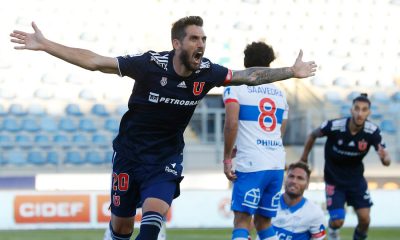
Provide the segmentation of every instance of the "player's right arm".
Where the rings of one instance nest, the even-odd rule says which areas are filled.
[[[232,168],[232,155],[237,135],[238,129],[238,121],[239,112],[240,108],[238,102],[225,102],[225,114],[224,137],[224,172],[226,176],[229,180],[233,181],[237,178]]]
[[[308,136],[305,142],[305,143],[302,155],[300,159],[300,161],[302,161],[306,163],[308,162],[308,156],[315,142],[316,138],[324,136],[323,135],[323,134],[320,127],[311,132]]]
[[[107,73],[119,74],[118,65],[117,59],[109,57],[102,56],[91,51],[84,49],[68,47],[46,39],[40,30],[34,22],[32,22],[32,28],[34,29],[34,33],[27,33],[19,30],[15,30],[10,34],[11,38],[11,42],[19,44],[20,45],[13,47],[18,50],[29,49],[27,50],[43,51],[58,58],[70,63],[89,70],[94,71],[99,71]]]

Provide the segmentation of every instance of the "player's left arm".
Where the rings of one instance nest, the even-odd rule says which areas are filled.
[[[257,85],[271,83],[277,81],[285,80],[291,78],[306,78],[315,75],[316,68],[317,66],[314,61],[303,62],[302,58],[303,54],[302,50],[300,50],[299,54],[295,61],[294,65],[291,67],[278,68],[258,67],[253,67],[238,71],[233,72],[231,81],[224,84],[227,85],[243,85],[243,84],[252,86]]]
[[[322,240],[326,238],[326,234],[325,219],[322,209],[318,208],[313,214],[314,214],[314,218],[311,220],[310,225],[310,229],[309,229],[311,236],[311,240]]]
[[[379,128],[377,129],[376,129],[372,136],[372,144],[374,147],[380,159],[380,160],[384,166],[389,166],[391,162],[391,158],[387,150],[386,151],[386,146],[384,142]]]
[[[380,145],[379,143],[377,152],[379,157],[381,161],[384,166],[389,166],[391,162],[391,160],[390,156],[388,152],[381,143]]]

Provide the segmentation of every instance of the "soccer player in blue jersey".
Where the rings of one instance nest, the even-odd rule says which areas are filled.
[[[285,192],[280,196],[279,205],[276,217],[272,218],[272,224],[276,232],[279,239],[286,240],[306,240],[310,239],[315,240],[319,240],[324,239],[326,235],[325,228],[325,218],[322,209],[317,205],[303,196],[304,191],[307,189],[309,182],[311,172],[307,164],[301,162],[297,162],[289,165],[287,170],[287,174],[284,185]]]
[[[320,206],[317,205],[303,196],[304,192],[308,188],[311,172],[308,165],[300,161],[288,165],[286,178],[284,182],[284,192],[280,197],[277,214],[272,220],[272,224],[279,240],[320,240],[325,239],[326,234],[325,227],[325,217]]]
[[[301,50],[292,67],[277,68],[257,67],[234,72],[203,57],[207,38],[203,30],[203,19],[197,16],[191,16],[180,19],[173,24],[171,31],[171,38],[173,50],[162,52],[149,51],[142,54],[116,57],[106,57],[84,49],[68,47],[49,40],[44,36],[35,23],[32,23],[34,34],[16,30],[11,33],[11,42],[18,44],[14,49],[25,49],[42,51],[75,65],[89,70],[129,77],[136,80],[128,104],[129,109],[122,117],[118,134],[112,143],[115,153],[113,159],[113,178],[111,196],[111,217],[110,228],[113,239],[124,240],[132,236],[136,205],[142,201],[143,216],[137,240],[156,240],[163,220],[172,202],[179,194],[179,184],[182,179],[182,166],[184,142],[183,133],[197,105],[210,89],[216,86],[241,85],[257,85],[292,78],[305,78],[314,75],[317,65],[313,62],[303,62]]]
[[[289,109],[284,92],[271,83],[254,87],[244,85],[240,86],[228,87],[224,90],[225,115],[224,138],[224,172],[227,178],[233,181],[232,201],[231,208],[234,212],[234,228],[232,234],[232,240],[243,240],[248,238],[252,218],[254,214],[254,224],[260,239],[275,239],[276,235],[271,223],[271,218],[276,215],[280,192],[282,185],[285,162],[285,152],[282,140],[288,116]],[[244,64],[245,68],[258,67],[268,67],[275,58],[274,49],[262,42],[254,42],[248,45],[244,51]],[[235,144],[235,172],[232,167],[232,154]]]
[[[370,147],[373,146],[377,152],[381,161],[384,166],[389,166],[391,161],[390,157],[386,149],[378,126],[368,120],[370,112],[371,103],[366,94],[362,94],[353,100],[351,111],[351,117],[331,120],[323,122],[321,126],[313,131],[306,140],[302,156],[301,161],[307,162],[308,156],[316,139],[317,138],[326,136],[324,178],[326,185],[326,196],[327,206],[330,215],[328,235],[329,239],[340,239],[339,233],[338,229],[342,227],[345,217],[345,211],[344,207],[346,203],[354,208],[358,218],[358,224],[355,229],[353,236],[353,240],[366,239],[370,221],[370,208],[372,204],[368,190],[367,182],[363,175],[364,171],[363,158],[368,152]]]

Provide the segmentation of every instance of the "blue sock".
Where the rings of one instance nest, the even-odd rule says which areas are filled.
[[[276,234],[276,233],[273,227],[274,226],[271,226],[267,228],[258,232],[257,233],[260,239],[261,240],[267,239],[272,237],[277,235]]]
[[[136,238],[136,240],[157,240],[161,227],[162,227],[163,217],[160,213],[156,212],[148,211],[143,214],[141,222],[140,231],[139,235]]]
[[[113,228],[112,227],[111,223],[110,221],[109,225],[111,236],[113,240],[129,240],[132,235],[132,233],[128,234],[121,234],[114,232]]]
[[[236,228],[238,229],[234,229],[232,233],[232,240],[247,240],[249,235],[249,233],[248,229],[240,228]]]

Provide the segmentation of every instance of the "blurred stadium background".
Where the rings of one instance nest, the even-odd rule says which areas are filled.
[[[400,0],[392,0],[148,0],[144,1],[124,0],[113,2],[102,0],[71,1],[29,0],[15,0],[1,6],[0,37],[0,156],[0,229],[105,228],[109,215],[107,211],[112,149],[111,142],[118,130],[120,118],[127,108],[127,103],[134,81],[130,79],[83,70],[40,52],[15,51],[7,36],[14,29],[32,32],[30,24],[34,19],[46,37],[66,45],[89,49],[104,55],[115,56],[151,50],[159,51],[171,49],[170,28],[174,21],[186,15],[201,15],[205,22],[204,30],[208,36],[206,56],[215,62],[233,69],[242,69],[243,49],[249,42],[262,40],[273,46],[278,56],[272,67],[292,65],[299,49],[304,49],[304,60],[315,60],[319,66],[317,76],[304,80],[289,80],[278,84],[287,94],[290,107],[288,130],[285,137],[288,163],[298,160],[306,135],[324,120],[349,115],[351,99],[361,92],[367,92],[372,100],[372,121],[380,125],[393,161],[389,168],[382,167],[373,149],[364,161],[368,180],[375,206],[372,211],[372,225],[381,227],[400,226],[399,211],[390,207],[400,200],[400,126]],[[229,212],[229,185],[221,170],[224,112],[220,89],[215,88],[199,105],[186,132],[185,168],[186,176],[182,184],[183,196],[174,203],[167,226],[174,228],[230,227],[232,216]],[[308,196],[324,206],[323,183],[323,138],[314,148],[311,159],[313,169],[312,182]],[[348,226],[354,225],[356,220],[349,209]],[[199,213],[188,215],[188,208],[198,209]]]

